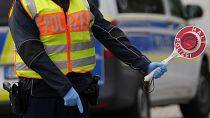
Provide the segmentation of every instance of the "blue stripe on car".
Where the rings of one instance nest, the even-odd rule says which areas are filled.
[[[7,36],[7,32],[0,32],[0,56],[2,53],[5,41]]]
[[[125,27],[153,27],[164,28],[168,28],[169,26],[173,29],[174,29],[178,28],[176,27],[179,26],[179,23],[174,22],[160,21],[150,21],[144,20],[146,21],[120,21],[118,25],[119,26],[124,28]]]

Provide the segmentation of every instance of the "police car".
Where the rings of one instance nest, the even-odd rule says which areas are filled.
[[[95,40],[97,55],[97,65],[93,73],[101,76],[101,80],[99,81],[100,89],[100,96],[98,105],[93,109],[94,113],[104,111],[122,111],[127,110],[118,115],[127,115],[139,118],[150,118],[150,104],[153,106],[158,106],[174,104],[180,104],[181,110],[185,117],[191,117],[188,115],[199,115],[200,118],[204,118],[206,114],[208,114],[210,106],[210,84],[208,66],[208,54],[206,53],[196,59],[189,61],[182,59],[175,60],[169,65],[167,74],[157,81],[155,81],[155,89],[153,93],[149,94],[145,93],[142,88],[143,84],[142,82],[143,76],[138,72],[133,70],[121,62],[116,58],[107,50]],[[174,38],[178,30],[188,24],[188,20],[191,19],[202,16],[202,10],[199,6],[193,5],[187,7],[183,6],[180,0],[92,0],[100,9],[106,18],[111,21],[114,25],[119,26],[128,36],[130,41],[140,50],[153,61],[161,61],[171,53],[173,49]],[[7,109],[2,106],[8,105],[8,100],[9,100],[7,92],[3,91],[2,86],[3,81],[15,81],[16,79],[13,69],[13,52],[14,50],[11,35],[7,26],[7,14],[9,7],[11,4],[8,0],[4,0],[0,7],[4,9],[3,13],[0,20],[0,52],[1,56],[0,79],[0,112]]]
[[[10,112],[9,96],[7,92],[3,90],[3,83],[5,80],[10,81],[16,81],[17,78],[16,77],[14,73],[14,68],[13,63],[14,57],[13,59],[14,46],[12,40],[11,34],[9,34],[9,29],[7,25],[8,17],[8,12],[12,3],[12,1],[7,0],[5,1],[1,1],[0,4],[0,8],[4,10],[1,10],[0,13],[0,56],[1,54],[0,63],[0,113],[6,113]],[[9,45],[4,45],[7,44]],[[4,56],[1,55],[3,54]]]

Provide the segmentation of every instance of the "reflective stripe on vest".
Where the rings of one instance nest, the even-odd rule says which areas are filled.
[[[73,60],[72,63],[72,67],[74,68],[84,66],[91,64],[95,62],[95,56],[91,56],[93,57],[82,58],[84,59]],[[21,70],[31,70],[23,63],[16,63],[16,69]],[[67,66],[66,61],[62,61],[60,62],[56,62],[57,67],[62,68],[60,69],[65,69]]]
[[[95,66],[96,61],[95,56],[95,50],[94,41],[91,36],[91,31],[90,29],[94,21],[94,17],[90,11],[89,5],[87,0],[70,0],[70,7],[67,13],[63,12],[61,7],[59,6],[51,0],[21,0],[22,5],[24,8],[35,21],[40,32],[40,40],[44,45],[45,49],[47,53],[50,58],[61,71],[65,74],[72,72],[78,72],[82,73],[91,71]],[[16,72],[18,76],[22,77],[37,78],[42,78],[39,74],[35,72],[25,65],[23,61],[17,53],[16,56]]]
[[[72,52],[77,51],[83,50],[87,49],[94,48],[94,40],[89,41],[91,42],[78,43],[74,44],[71,45],[71,50]],[[66,52],[66,45],[54,45],[50,46],[46,46],[45,50],[46,50],[47,53],[57,53]]]

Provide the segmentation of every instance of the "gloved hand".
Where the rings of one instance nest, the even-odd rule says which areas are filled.
[[[161,67],[159,69],[154,72],[153,77],[155,79],[160,78],[166,71],[167,73],[167,70],[166,65],[163,64],[159,62],[153,62],[149,64],[147,70],[148,73],[152,72],[152,71],[158,67]]]
[[[81,114],[82,112],[83,114],[83,106],[79,96],[75,89],[72,87],[67,93],[64,97],[64,105],[67,106],[77,106]]]

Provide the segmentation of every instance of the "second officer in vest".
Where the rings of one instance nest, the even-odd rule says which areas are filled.
[[[92,4],[86,0],[17,0],[14,5],[10,13],[9,24],[16,47],[16,73],[20,80],[28,91],[28,100],[26,110],[24,114],[24,118],[84,118],[88,117],[88,105],[86,96],[83,93],[91,83],[92,79],[90,72],[93,70],[96,64],[94,40],[91,36],[92,33],[99,41],[117,57],[134,69],[145,73],[145,74],[150,72],[157,67],[161,67],[160,70],[156,71],[153,78],[159,78],[167,69],[163,64],[156,62],[151,62],[139,51],[131,45],[127,37],[119,28],[112,26],[110,22],[104,19],[100,11]]]

